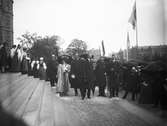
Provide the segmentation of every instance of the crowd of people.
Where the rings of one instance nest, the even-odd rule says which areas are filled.
[[[6,45],[4,44],[0,46],[0,63],[1,72],[5,72],[7,70],[11,72],[20,72],[23,74],[27,74],[30,76],[34,76],[34,78],[39,78],[42,80],[50,81],[51,87],[56,87],[57,93],[61,96],[67,96],[68,94],[69,88],[73,88],[75,96],[78,96],[80,91],[81,98],[83,101],[86,97],[89,99],[94,95],[96,87],[98,87],[98,96],[111,98],[114,97],[119,97],[120,92],[123,92],[123,96],[120,96],[124,99],[128,98],[127,97],[130,93],[132,101],[137,100],[141,104],[152,104],[156,107],[160,106],[163,110],[167,110],[167,70],[155,71],[149,71],[146,69],[146,64],[139,63],[133,64],[135,63],[123,62],[125,63],[120,62],[113,57],[110,58],[102,57],[96,61],[93,56],[86,54],[79,55],[77,54],[72,57],[64,55],[58,57],[57,55],[52,54],[50,60],[46,60],[42,57],[31,58],[29,54],[26,53],[26,49],[21,47],[20,45],[16,46],[14,45],[10,51],[10,54],[7,54]]]

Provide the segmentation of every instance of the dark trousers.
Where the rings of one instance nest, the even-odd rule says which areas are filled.
[[[91,89],[89,88],[88,88],[82,87],[84,88],[80,88],[81,96],[83,100],[86,96],[87,93],[87,97],[90,98],[90,93]]]
[[[78,96],[78,92],[77,88],[74,88],[75,96]]]
[[[54,86],[56,81],[53,79],[50,80],[51,87],[53,87]]]
[[[95,86],[94,85],[91,89],[92,91],[93,96],[95,92]]]
[[[136,91],[132,91],[132,98],[131,98],[134,102],[136,95],[137,97],[137,92]],[[124,100],[126,98],[129,92],[129,91],[126,90],[124,95],[123,98]]]
[[[161,95],[158,91],[158,93],[153,93],[153,103],[156,108],[158,105],[159,105],[161,97]]]
[[[105,96],[105,85],[100,85],[99,88],[99,96]]]
[[[109,89],[110,93],[110,97],[116,97],[114,96],[118,97],[119,89],[116,87],[111,88]]]

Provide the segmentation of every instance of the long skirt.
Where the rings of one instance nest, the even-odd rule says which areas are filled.
[[[42,67],[40,67],[39,70],[39,78],[42,80],[46,80],[46,70]]]
[[[28,73],[28,63],[26,59],[23,59],[21,66],[21,72],[24,74]]]
[[[12,61],[11,66],[11,71],[14,72],[19,72],[20,65],[17,55],[13,55],[15,56],[13,57],[11,63]]]
[[[59,77],[58,78],[57,88],[57,92],[62,93],[65,95],[67,95],[67,94],[69,90],[70,83],[69,82],[68,73],[63,73],[63,75]]]

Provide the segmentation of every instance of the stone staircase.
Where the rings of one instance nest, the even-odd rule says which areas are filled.
[[[0,74],[0,99],[2,107],[8,112],[18,118],[20,118],[24,120],[28,125],[33,126],[53,126],[54,124],[53,108],[52,97],[53,95],[51,91],[51,86],[50,88],[49,82],[44,81],[37,78],[30,77],[26,75],[23,75],[19,73],[8,73],[6,74]]]
[[[0,72],[0,100],[1,104],[0,109],[0,124],[1,126],[3,121],[9,125],[2,125],[4,126],[25,126],[22,124],[18,125],[17,123],[14,125],[10,118],[5,117],[4,110],[16,119],[20,119],[24,121],[28,126],[112,126],[167,126],[166,120],[163,120],[152,113],[136,105],[130,103],[126,100],[122,100],[121,98],[112,98],[112,99],[100,97],[95,96],[90,99],[83,100],[79,97],[74,96],[73,91],[69,91],[69,96],[65,97],[57,97],[57,95],[54,88],[51,88],[49,82],[44,81],[42,80],[18,73],[9,73],[1,74]]]

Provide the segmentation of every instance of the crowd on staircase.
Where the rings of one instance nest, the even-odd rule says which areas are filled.
[[[138,100],[138,104],[151,104],[155,107],[160,107],[165,113],[167,109],[167,71],[166,67],[164,63],[160,61],[147,64],[146,63],[126,62],[122,63],[114,58],[114,56],[110,58],[105,57],[101,57],[96,61],[93,56],[86,54],[79,55],[77,54],[72,57],[66,55],[62,55],[58,57],[52,53],[50,60],[46,60],[42,57],[31,58],[29,54],[26,53],[26,48],[22,48],[20,45],[16,46],[14,44],[8,55],[5,44],[0,46],[0,69],[2,73],[9,72],[20,72],[23,74],[28,74],[28,76],[33,76],[42,80],[50,81],[51,87],[56,87],[57,93],[61,96],[68,96],[69,88],[73,88],[75,96],[79,95],[78,89],[80,92],[81,98],[83,101],[86,97],[89,99],[93,96],[95,91],[96,87],[98,87],[98,95],[102,97],[110,97],[108,98],[116,97],[120,97],[118,93],[123,92],[123,96],[120,96],[125,100],[129,94],[131,94],[131,98],[133,101]]]

